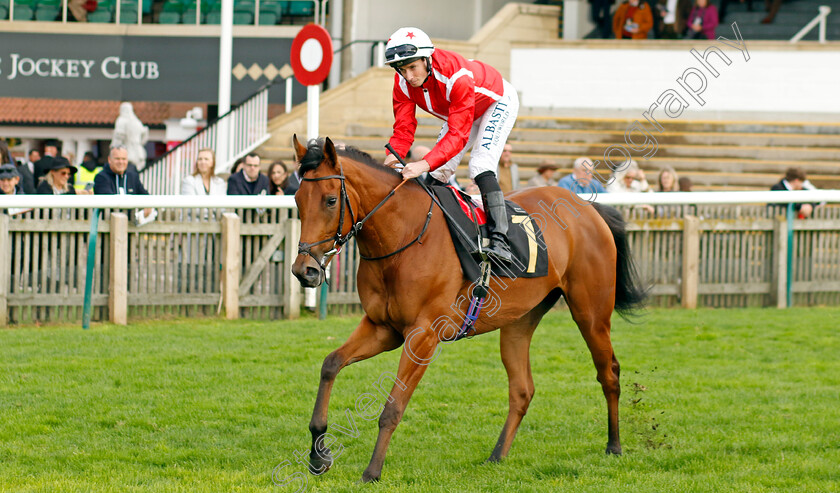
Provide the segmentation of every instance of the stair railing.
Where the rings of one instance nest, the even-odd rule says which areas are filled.
[[[798,32],[790,41],[792,43],[797,43],[806,35],[819,23],[819,43],[826,43],[826,20],[831,11],[831,7],[823,5],[819,7],[819,14]]]

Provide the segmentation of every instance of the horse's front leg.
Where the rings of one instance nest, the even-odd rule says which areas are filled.
[[[417,329],[407,335],[398,370],[397,379],[379,419],[379,432],[371,460],[362,477],[363,482],[379,481],[385,457],[390,440],[403,415],[408,402],[430,363],[434,360],[435,352],[439,342],[437,334],[433,330]]]
[[[312,474],[323,474],[331,467],[333,460],[330,450],[324,446],[323,442],[327,427],[328,408],[330,393],[337,374],[343,368],[349,364],[369,358],[379,354],[399,347],[403,340],[401,335],[392,329],[374,324],[368,317],[364,316],[360,323],[344,344],[326,357],[322,365],[319,388],[309,428],[312,435],[312,447],[310,453],[309,469]]]

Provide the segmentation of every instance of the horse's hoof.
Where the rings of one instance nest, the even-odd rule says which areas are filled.
[[[374,475],[370,473],[366,470],[363,474],[361,481],[363,483],[379,482],[381,478],[381,475]]]
[[[620,445],[608,445],[605,451],[607,455],[614,455],[621,456],[622,454],[622,449]]]
[[[331,467],[334,462],[329,449],[324,449],[319,452],[311,451],[309,458],[309,472],[313,475],[321,475],[327,472]]]
[[[489,463],[500,463],[502,459],[501,457],[497,457],[492,455],[484,462]]]

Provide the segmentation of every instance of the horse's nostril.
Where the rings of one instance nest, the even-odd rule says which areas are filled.
[[[305,275],[306,278],[311,279],[318,278],[320,274],[319,270],[313,267],[307,267]]]

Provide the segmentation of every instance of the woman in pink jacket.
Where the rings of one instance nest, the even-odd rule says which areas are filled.
[[[711,39],[715,39],[715,30],[719,23],[718,12],[716,6],[708,4],[708,0],[696,0],[688,18],[686,39],[698,39],[702,38]]]

